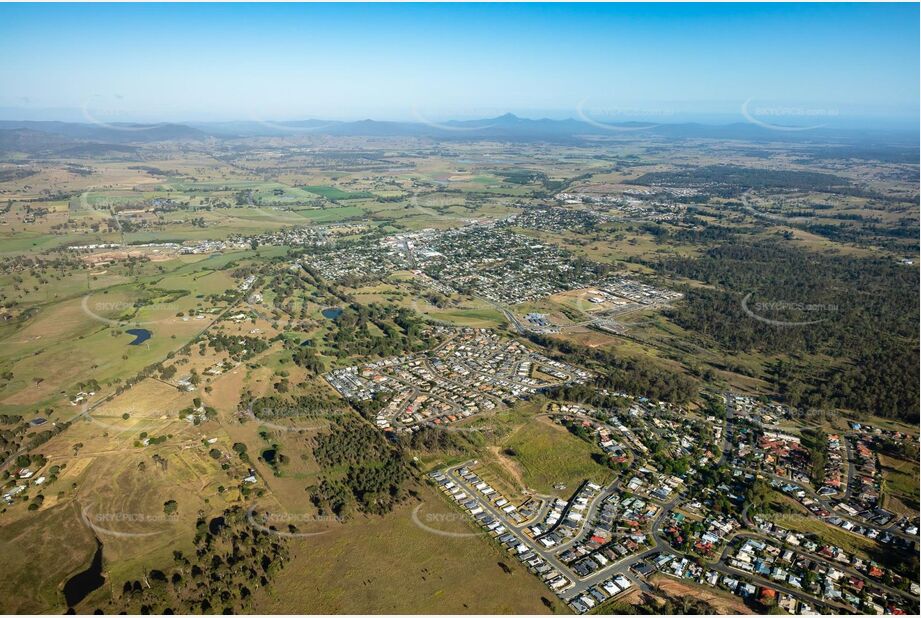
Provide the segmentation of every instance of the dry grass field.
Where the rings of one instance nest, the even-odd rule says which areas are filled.
[[[419,490],[420,502],[411,501],[382,518],[364,518],[337,526],[327,533],[295,541],[292,560],[277,584],[258,593],[254,602],[254,611],[270,613],[359,613],[373,607],[381,613],[404,614],[444,613],[541,614],[550,612],[541,599],[546,598],[557,613],[564,610],[545,586],[477,528],[461,517],[459,511],[431,489],[425,488]],[[416,519],[430,528],[464,536],[443,536],[414,523]],[[507,574],[500,563],[510,570]]]

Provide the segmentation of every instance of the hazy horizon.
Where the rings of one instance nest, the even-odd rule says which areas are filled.
[[[162,117],[154,115],[122,113],[116,115],[101,113],[91,109],[62,108],[54,109],[0,108],[0,122],[55,122],[108,125],[129,124],[184,124],[193,125],[251,123],[292,123],[314,121],[350,123],[363,121],[432,124],[491,119],[510,114],[522,120],[571,120],[579,122],[602,122],[615,125],[621,123],[654,123],[658,125],[698,124],[709,126],[722,126],[763,121],[778,126],[809,127],[843,130],[918,130],[919,119],[868,115],[844,114],[837,110],[781,104],[767,105],[750,103],[746,110],[744,101],[736,111],[715,112],[692,112],[670,109],[657,113],[642,113],[633,107],[616,113],[605,113],[605,109],[594,109],[583,106],[570,110],[484,110],[483,115],[424,115],[418,111],[408,116],[390,116],[358,115],[341,117],[309,115],[286,117],[219,117],[191,114]]]
[[[545,4],[485,5],[142,5],[59,5],[52,13],[35,4],[0,6],[0,50],[7,61],[0,70],[0,117],[11,120],[57,120],[73,122],[182,122],[321,119],[435,122],[493,117],[509,112],[525,118],[585,118],[610,121],[700,122],[718,124],[746,121],[746,114],[774,123],[850,127],[916,127],[919,107],[918,4],[791,5],[567,5]]]

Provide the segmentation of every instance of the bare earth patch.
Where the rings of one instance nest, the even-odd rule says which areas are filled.
[[[671,596],[678,598],[689,597],[703,601],[710,605],[717,613],[722,615],[739,614],[752,615],[756,613],[746,606],[741,600],[727,593],[720,591],[716,591],[711,588],[676,580],[665,576],[655,576],[650,580],[662,590]]]

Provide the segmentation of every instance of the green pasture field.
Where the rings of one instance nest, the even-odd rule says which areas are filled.
[[[355,206],[344,206],[341,207],[299,210],[293,211],[306,220],[310,222],[319,223],[324,223],[340,221],[361,217],[366,213],[362,208]]]
[[[300,187],[305,191],[324,198],[334,200],[344,200],[359,199],[373,197],[372,193],[365,191],[356,192],[346,191],[335,187],[324,185],[309,185],[309,186]]]

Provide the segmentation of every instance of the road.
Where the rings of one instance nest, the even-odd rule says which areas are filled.
[[[542,546],[524,532],[524,528],[531,525],[529,521],[517,525],[509,521],[506,516],[489,501],[480,499],[477,490],[469,485],[458,473],[459,468],[472,465],[472,460],[451,467],[445,471],[445,475],[454,483],[465,490],[482,508],[498,521],[501,521],[506,528],[518,541],[526,546],[553,568],[573,582],[572,586],[558,596],[568,602],[579,596],[590,588],[617,575],[627,576],[629,567],[662,548],[655,546],[639,554],[630,555],[609,564],[582,579],[556,556],[564,546],[561,544],[549,549]],[[601,491],[592,502],[589,508],[593,513],[584,520],[582,529],[569,543],[581,537],[587,525],[591,522],[603,497],[607,497],[614,488],[609,487],[606,491]],[[660,522],[668,506],[665,506],[656,521]],[[676,498],[670,505],[678,502]]]
[[[81,410],[63,422],[70,423],[83,416],[92,421],[91,412],[119,395],[124,393],[135,385],[140,383],[142,380],[130,386],[125,391],[119,392],[115,390],[101,397],[91,404],[87,403],[83,405]],[[235,298],[221,313],[217,314],[214,319],[201,329],[202,330],[188,340],[193,341],[205,333],[216,323],[226,315],[241,299],[246,294],[242,292],[239,297]],[[4,468],[13,461],[20,455],[25,454],[29,449],[22,447],[11,455],[0,464],[0,468]],[[168,358],[168,352],[164,359]]]
[[[741,467],[745,471],[787,484],[792,485],[805,492],[807,496],[819,504],[822,508],[840,518],[860,527],[875,529],[881,534],[885,532],[914,544],[918,542],[919,537],[910,535],[895,526],[896,518],[888,526],[880,526],[857,517],[853,517],[837,509],[828,497],[817,494],[811,486],[804,485],[789,478],[780,476],[753,468]],[[848,489],[839,502],[847,502],[855,472],[854,466],[851,457],[852,453],[848,444],[847,436],[844,434],[845,452],[847,459],[847,474],[846,485]],[[728,395],[726,395],[727,423],[724,432],[724,446],[726,448],[731,426],[729,422],[733,409]],[[724,447],[721,464],[725,462],[726,451]]]
[[[918,597],[906,592],[869,578],[864,574],[847,564],[832,560],[797,547],[793,549],[795,553],[805,555],[811,560],[824,564],[861,580],[865,580],[871,585],[886,591],[891,594],[897,595],[915,603],[919,602]],[[780,542],[777,538],[760,532],[756,530],[739,530],[726,539],[727,544],[720,556],[719,562],[725,564],[731,548],[729,542],[737,538],[753,538],[768,541],[776,545]]]
[[[874,529],[881,533],[886,532],[892,536],[901,538],[905,540],[909,541],[913,544],[917,542],[918,538],[908,534],[897,528],[882,528],[867,522],[864,520],[847,515],[839,510],[826,498],[818,495],[809,487],[796,482],[788,478],[779,476],[766,472],[750,468],[739,468],[751,473],[759,475],[766,478],[794,486],[803,491],[812,499],[822,506],[828,512],[841,519],[848,521],[857,526]]]
[[[473,462],[466,462],[448,469],[444,474],[455,484],[466,489],[470,496],[475,499],[481,508],[497,520],[503,523],[509,533],[516,537],[519,542],[529,547],[547,563],[571,581],[576,581],[568,567],[561,562],[550,552],[544,551],[542,546],[538,546],[521,530],[525,524],[516,525],[509,521],[505,514],[493,505],[491,501],[479,499],[476,490],[468,486],[467,482],[458,475],[458,469],[469,465]]]
[[[548,549],[537,543],[525,533],[524,529],[530,522],[519,524],[506,523],[505,527],[519,543],[523,543],[546,563],[573,582],[572,586],[558,596],[566,602],[571,602],[591,588],[617,575],[627,576],[639,588],[648,592],[652,591],[643,578],[629,575],[630,568],[656,554],[669,554],[679,559],[688,556],[673,548],[662,533],[663,525],[674,509],[688,496],[683,491],[664,504],[651,499],[660,509],[651,525],[652,546],[641,552],[611,563],[583,578],[578,576],[557,557],[558,553],[576,543],[590,527],[604,499],[619,490],[619,479],[600,490],[589,503],[577,534],[563,543]],[[742,513],[743,528],[725,537],[726,544],[717,560],[704,566],[704,568],[760,586],[770,588],[802,600],[815,607],[841,613],[853,611],[850,606],[840,602],[814,596],[785,582],[777,582],[761,576],[729,566],[727,562],[731,542],[737,538],[759,538],[773,541],[777,540],[757,529],[748,517],[746,507]],[[868,578],[852,567],[797,548],[796,552],[818,563],[832,567],[848,575],[868,581],[869,585],[906,600],[916,607],[918,597]],[[465,462],[446,471],[446,475],[478,502],[483,509],[499,521],[507,522],[505,514],[484,499],[457,474],[457,469],[473,462]],[[732,405],[728,405],[724,423],[720,458],[717,465],[725,465],[729,460],[734,412]],[[747,469],[769,479],[791,484],[803,490],[826,509],[832,511],[830,503],[810,489],[783,477]],[[541,508],[542,513],[550,506],[549,502]],[[899,535],[912,540],[908,535]],[[854,520],[842,515],[843,519]]]

